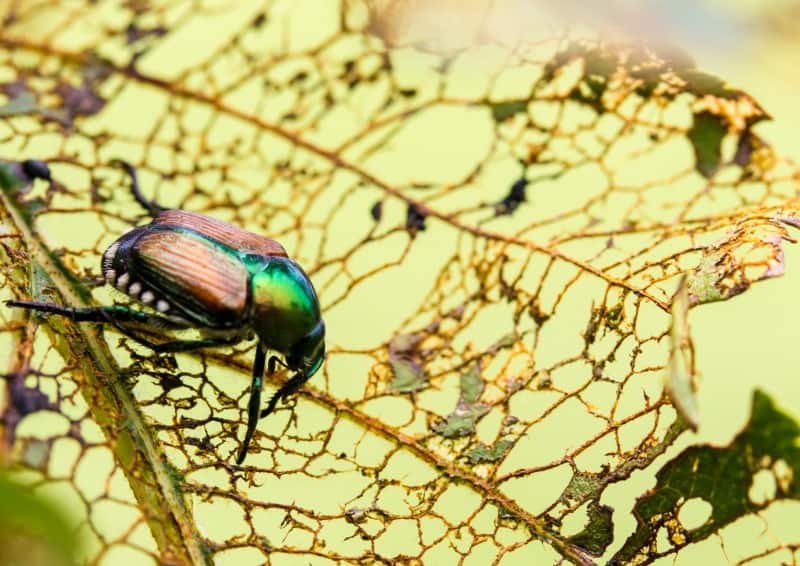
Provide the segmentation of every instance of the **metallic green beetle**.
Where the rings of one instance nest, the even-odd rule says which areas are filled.
[[[244,460],[258,420],[271,413],[279,401],[294,393],[320,368],[325,356],[325,330],[316,293],[307,275],[278,242],[201,214],[162,207],[141,195],[134,166],[119,161],[130,176],[133,196],[152,216],[151,223],[133,229],[111,244],[103,255],[102,268],[105,281],[150,309],[150,313],[120,305],[79,308],[29,301],[7,301],[9,305],[69,317],[77,321],[90,321],[111,324],[121,332],[158,352],[176,352],[238,343],[254,333],[259,339],[253,367],[246,436],[237,457],[238,465]],[[279,363],[296,372],[273,396],[265,409],[259,411],[263,376],[268,349],[283,354],[285,362],[272,355],[266,369],[272,374]],[[204,337],[200,340],[154,343],[136,334],[126,323],[162,330],[198,329]]]

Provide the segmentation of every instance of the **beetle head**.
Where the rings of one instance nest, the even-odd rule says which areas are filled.
[[[325,326],[321,318],[314,328],[292,347],[287,356],[287,363],[291,369],[295,370],[304,374],[306,379],[310,378],[321,366],[325,356]]]

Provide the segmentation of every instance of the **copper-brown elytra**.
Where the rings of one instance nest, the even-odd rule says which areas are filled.
[[[237,343],[254,333],[259,339],[253,366],[246,435],[236,459],[239,465],[244,460],[258,420],[271,413],[279,401],[294,393],[320,368],[325,356],[325,330],[316,293],[309,278],[299,265],[288,257],[282,245],[276,241],[201,214],[162,207],[141,195],[134,166],[119,162],[130,176],[133,196],[153,217],[149,224],[134,228],[110,245],[103,255],[102,268],[105,281],[150,310],[142,311],[120,305],[76,308],[31,301],[7,301],[9,305],[69,317],[77,321],[90,321],[111,324],[121,332],[157,352],[176,352]],[[260,410],[262,383],[268,350],[283,354],[285,366],[296,373],[272,396],[265,409]],[[126,323],[157,329],[198,329],[204,339],[153,343],[136,334]],[[37,167],[24,167],[31,177],[49,178],[49,171],[42,162],[30,161]],[[280,360],[272,355],[266,369],[272,374]]]

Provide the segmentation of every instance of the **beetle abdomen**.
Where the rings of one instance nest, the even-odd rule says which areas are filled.
[[[237,256],[200,234],[178,229],[161,228],[155,229],[150,225],[134,229],[112,245],[107,251],[103,262],[105,275],[115,287],[137,300],[151,306],[162,312],[167,310],[211,328],[226,327],[239,322],[246,313],[249,274]]]

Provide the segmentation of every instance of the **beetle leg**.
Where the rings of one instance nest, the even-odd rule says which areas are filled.
[[[273,355],[269,358],[267,369],[267,373],[271,375],[272,374],[276,372],[277,366],[281,361],[278,357]]]
[[[265,349],[259,344],[257,348],[254,362],[250,396],[248,404],[248,419],[246,435],[241,448],[237,456],[236,463],[241,465],[246,456],[247,452],[259,418],[259,412],[264,369],[266,356]],[[272,358],[269,363],[272,365]]]
[[[123,334],[157,353],[174,353],[190,351],[204,348],[225,346],[235,344],[242,341],[241,336],[236,335],[224,338],[212,338],[197,340],[174,340],[163,342],[154,342],[137,334],[132,330],[124,326],[117,320],[105,321],[108,322],[116,329]],[[162,320],[157,317],[152,317],[157,320]],[[185,328],[189,326],[182,326],[179,328]]]
[[[95,307],[68,307],[44,302],[8,300],[5,305],[65,316],[76,321],[81,321],[107,323],[122,322],[133,322],[145,325],[167,329],[182,329],[189,328],[190,324],[132,309],[119,305]]]
[[[304,372],[298,372],[284,384],[280,388],[270,399],[266,408],[261,411],[260,417],[263,418],[270,414],[275,408],[281,399],[285,399],[297,391],[309,378]]]
[[[231,345],[238,343],[242,341],[242,337],[238,335],[224,338],[213,338],[198,340],[178,340],[160,343],[144,344],[148,347],[158,353],[191,351],[192,350],[211,347],[217,347]]]
[[[131,188],[134,198],[141,206],[147,210],[150,216],[154,218],[158,216],[165,208],[154,201],[147,199],[141,192],[138,181],[138,177],[134,166],[128,162],[121,159],[114,159],[113,162],[121,166],[129,176],[131,181]]]
[[[110,324],[126,336],[140,343],[158,353],[189,351],[202,348],[229,345],[241,342],[241,336],[234,336],[222,338],[213,338],[198,340],[177,340],[159,343],[153,342],[136,334],[130,329],[121,324],[125,322],[132,322],[155,328],[176,330],[190,328],[190,324],[120,306],[86,307],[81,308],[69,307],[54,304],[28,301],[18,301],[12,300],[5,303],[10,306],[14,306],[68,317],[76,321],[105,323]]]

